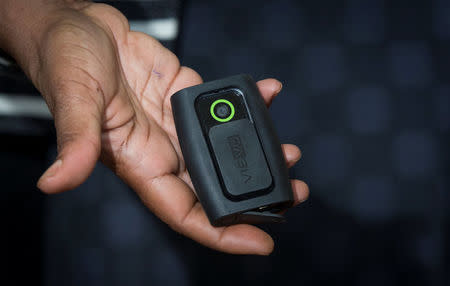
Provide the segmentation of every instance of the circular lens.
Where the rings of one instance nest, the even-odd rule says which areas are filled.
[[[227,122],[231,120],[234,117],[235,111],[233,104],[229,101],[224,99],[219,99],[215,101],[211,104],[210,110],[211,116],[216,120],[220,122]]]
[[[225,103],[220,103],[216,105],[214,112],[216,115],[218,117],[222,119],[227,118],[231,113],[231,108]]]

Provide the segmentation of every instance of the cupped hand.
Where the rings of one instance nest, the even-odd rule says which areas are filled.
[[[226,227],[215,227],[211,226],[193,191],[193,187],[184,163],[173,121],[170,100],[171,95],[180,89],[201,83],[202,79],[196,72],[186,67],[181,66],[176,56],[148,35],[130,30],[126,18],[117,10],[107,5],[77,2],[69,8],[61,7],[45,20],[48,24],[38,44],[38,59],[36,67],[28,73],[33,82],[43,95],[55,120],[58,144],[58,156],[55,162],[44,174],[38,182],[38,187],[46,193],[56,193],[75,188],[87,179],[99,158],[136,191],[146,206],[173,229],[211,248],[230,253],[241,254],[269,254],[273,248],[273,241],[269,235],[255,226],[242,224]],[[281,89],[281,83],[274,79],[266,79],[257,83],[265,102],[268,106]],[[296,205],[308,197],[308,186],[299,180],[291,180]],[[282,145],[287,165],[290,167],[300,159],[300,151],[295,145]]]

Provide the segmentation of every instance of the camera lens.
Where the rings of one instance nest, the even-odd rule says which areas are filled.
[[[223,119],[228,117],[231,113],[231,109],[228,104],[224,103],[220,103],[218,104],[217,104],[214,111],[217,116],[218,117]]]
[[[222,122],[227,122],[231,120],[234,117],[235,111],[233,104],[229,101],[225,99],[216,99],[212,104],[210,108],[210,112],[212,117],[217,121]]]

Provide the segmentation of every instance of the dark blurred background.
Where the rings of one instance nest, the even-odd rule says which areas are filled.
[[[0,284],[17,285],[31,278],[35,285],[298,285],[450,285],[450,180],[449,175],[450,97],[450,1],[381,1],[371,0],[325,1],[234,1],[196,0],[184,1],[150,1],[116,1],[112,3],[128,16],[136,28],[152,33],[179,56],[182,63],[197,70],[206,81],[239,73],[249,73],[257,80],[272,76],[283,82],[283,91],[273,103],[271,112],[282,141],[299,145],[303,152],[302,161],[291,170],[292,176],[305,180],[310,185],[311,197],[307,202],[287,213],[287,224],[263,226],[274,238],[277,247],[270,257],[232,256],[207,249],[173,232],[142,206],[132,191],[100,163],[87,183],[74,191],[50,197],[38,193],[35,182],[55,156],[53,125],[38,101],[33,112],[4,113],[0,117],[0,149],[2,192],[2,232],[1,257],[7,266]],[[33,90],[20,75],[5,69],[0,74],[0,103],[17,106],[17,99],[37,99]],[[150,19],[163,19],[163,32],[150,29],[146,22]]]

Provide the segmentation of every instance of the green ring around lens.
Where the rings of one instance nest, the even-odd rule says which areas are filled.
[[[234,117],[235,111],[233,104],[229,101],[224,99],[219,99],[215,101],[214,101],[211,106],[210,108],[210,112],[213,118],[218,121],[221,122],[227,122],[231,120]],[[228,105],[231,109],[231,111],[230,115],[226,118],[219,118],[219,117],[215,115],[214,110],[215,106],[220,103],[224,103]]]

